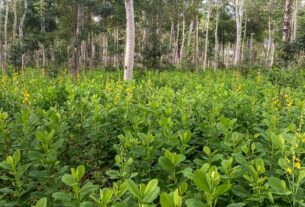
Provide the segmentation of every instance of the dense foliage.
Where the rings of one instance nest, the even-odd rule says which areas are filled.
[[[305,206],[305,174],[304,163],[305,141],[304,125],[305,105],[305,75],[301,72],[295,75],[285,71],[280,75],[275,72],[264,75],[260,72],[251,72],[245,77],[236,71],[200,74],[171,72],[156,73],[151,72],[137,73],[134,82],[122,82],[119,73],[96,72],[81,75],[74,81],[67,75],[63,74],[55,79],[44,75],[44,71],[33,71],[23,74],[1,75],[0,106],[0,197],[0,206],[6,207],[15,206],[21,207],[34,206],[41,207],[120,206],[205,207],[227,206],[231,207],[254,206]],[[294,82],[287,82],[292,77],[297,77]]]

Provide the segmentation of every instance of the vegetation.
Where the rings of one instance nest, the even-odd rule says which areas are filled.
[[[96,72],[80,75],[74,82],[70,75],[62,74],[55,78],[48,77],[44,71],[33,70],[24,74],[1,75],[0,111],[0,169],[0,206],[35,206],[39,207],[52,206],[56,207],[81,206],[160,206],[164,207],[199,206],[230,206],[304,206],[305,175],[304,164],[305,140],[304,127],[305,103],[304,99],[305,75],[303,71],[282,73],[280,77],[277,72],[254,71],[248,74],[247,78],[237,71],[198,74],[175,72],[156,73],[152,72],[135,73],[135,82],[120,82],[123,74],[115,72]],[[291,82],[292,77],[298,77]]]
[[[225,68],[271,68],[277,66],[288,68],[300,68],[304,67],[305,31],[305,23],[304,0],[166,0],[16,0],[1,0],[0,5],[0,67],[3,72],[26,70],[30,67],[47,69],[56,74],[60,73],[60,68],[69,68],[75,77],[79,71],[100,68],[124,68],[126,81],[132,79],[132,68],[152,68],[160,70],[175,68],[186,70],[206,71],[212,68],[215,70]]]

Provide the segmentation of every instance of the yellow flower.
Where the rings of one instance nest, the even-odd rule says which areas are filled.
[[[303,142],[305,143],[305,138],[303,138]]]
[[[295,164],[295,168],[300,169],[301,167],[301,163],[300,162],[296,162]]]
[[[287,167],[289,168],[286,169],[287,173],[291,174],[292,172],[291,168]]]
[[[24,90],[23,95],[23,103],[25,104],[29,104],[30,103],[29,100],[30,95],[28,91],[26,90]]]

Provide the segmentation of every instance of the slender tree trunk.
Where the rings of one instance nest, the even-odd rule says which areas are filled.
[[[170,54],[171,52],[170,58],[172,62],[173,65],[175,61],[175,49],[173,45],[174,45],[175,39],[175,27],[173,19],[172,18],[170,19],[171,23],[171,27],[170,38],[169,47],[169,51],[171,51]]]
[[[191,21],[188,33],[187,44],[188,49],[191,45],[192,37],[192,35],[194,27],[194,20],[191,20]]]
[[[41,23],[40,28],[42,34],[44,34],[46,30],[45,29],[45,19],[44,10],[45,12],[44,4],[44,0],[40,0],[40,19]],[[43,42],[41,47],[42,59],[42,67],[44,68],[46,65],[46,53],[44,44]]]
[[[249,52],[249,56],[250,64],[253,65],[254,64],[253,49],[253,39],[254,35],[255,34],[251,33],[250,41]]]
[[[203,66],[203,70],[206,71],[207,61],[208,48],[209,42],[209,30],[210,18],[211,6],[209,0],[207,1],[208,7],[207,19],[206,26],[206,30],[205,43],[204,58]]]
[[[199,72],[198,62],[199,54],[199,22],[198,17],[196,14],[195,26],[196,30],[195,28],[195,47],[194,60],[196,72]]]
[[[242,64],[244,60],[245,48],[245,43],[247,32],[247,23],[248,19],[246,14],[244,24],[244,30],[242,42],[241,53],[241,62]]]
[[[3,68],[3,51],[2,36],[2,25],[3,27],[2,22],[2,8],[3,10],[2,5],[4,4],[0,3],[0,67]]]
[[[104,67],[107,67],[108,65],[108,41],[107,34],[105,34],[102,36],[103,42],[103,59]]]
[[[142,47],[142,51],[144,51],[145,47],[146,49],[147,41],[147,21],[146,12],[144,11],[142,11],[143,26],[143,30],[142,34],[143,32]]]
[[[243,10],[244,0],[235,0],[235,11],[236,29],[236,39],[235,52],[234,65],[235,67],[239,65],[240,64],[241,56],[241,43],[242,39],[241,36],[242,32],[242,28]]]
[[[185,15],[183,12],[183,16],[182,31],[182,39],[180,51],[179,63],[181,67],[181,64],[183,64],[184,53],[185,37],[185,24],[186,26],[185,21]]]
[[[14,0],[13,3],[14,18],[13,29],[13,38],[12,42],[13,40],[13,44],[14,46],[15,42],[17,34],[17,20],[18,22],[17,17],[18,19],[17,14],[17,0]]]
[[[297,21],[299,6],[299,0],[295,0],[294,5],[293,16],[292,21],[293,19],[292,24],[292,29],[291,38],[291,42],[294,42],[296,40],[297,34]]]
[[[28,0],[24,0],[24,12],[22,17],[20,21],[19,28],[19,40],[20,38],[21,45],[22,51],[24,47],[23,43],[24,31],[24,22],[27,14],[28,6]],[[21,56],[21,60],[22,68],[23,72],[25,69],[25,63],[26,65],[25,59],[26,57],[24,51]]]
[[[126,20],[127,24],[126,31],[126,41],[125,50],[124,69],[124,80],[132,80],[133,72],[134,61],[135,51],[135,27],[134,8],[134,4],[133,0],[125,0]]]
[[[74,77],[75,79],[78,73],[80,69],[80,62],[81,50],[81,46],[82,40],[81,42],[82,30],[83,27],[82,22],[84,9],[84,5],[82,3],[78,3],[77,6],[77,17],[75,39],[73,53],[73,60],[72,73]]]
[[[282,38],[284,43],[287,44],[289,41],[290,25],[290,21],[291,5],[291,0],[286,0],[285,3],[284,17],[283,34],[283,38]]]
[[[176,66],[179,62],[179,58],[180,60],[179,55],[179,44],[180,24],[179,20],[178,19],[177,28],[177,33],[175,47],[175,51],[174,55],[175,53],[174,62]]]
[[[7,70],[7,60],[8,44],[8,39],[7,35],[8,31],[7,32],[8,26],[8,21],[9,9],[9,5],[10,1],[8,0],[6,0],[5,5],[5,14],[4,31],[4,46],[3,63],[3,72],[6,72]]]
[[[218,67],[219,57],[219,46],[218,35],[219,19],[220,15],[219,10],[221,4],[221,0],[217,0],[216,2],[217,6],[216,4],[216,9],[215,26],[215,49],[214,53],[215,51],[214,58],[214,71],[216,71]]]
[[[120,27],[116,26],[114,32],[114,45],[115,47],[114,58],[113,62],[114,60],[114,66],[117,68],[119,68],[119,28]]]

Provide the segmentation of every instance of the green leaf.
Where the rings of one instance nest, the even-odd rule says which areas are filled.
[[[144,195],[143,201],[148,203],[152,203],[158,196],[160,191],[160,189],[157,185],[152,191],[152,189],[148,191],[147,190],[147,194]],[[146,189],[144,190],[146,191]]]
[[[19,149],[13,154],[13,158],[16,164],[20,161],[21,157],[21,152]]]
[[[98,189],[98,186],[94,185],[90,182],[87,182],[86,184],[81,187],[80,191],[80,195],[81,199],[90,194],[94,192]]]
[[[139,189],[136,183],[133,181],[129,179],[127,180],[126,181],[126,186],[128,191],[139,200],[141,200],[141,194]]]
[[[162,158],[161,156],[158,160],[158,162],[162,169],[168,173],[169,175],[173,177],[175,172],[175,167],[170,161],[168,158],[162,156]]]
[[[85,174],[85,167],[82,165],[81,165],[77,167],[76,171],[77,181],[80,181],[81,179]]]
[[[68,186],[73,187],[73,185],[77,184],[75,181],[74,177],[72,175],[68,174],[64,174],[64,176],[62,178],[62,182],[66,184]]]
[[[176,189],[173,195],[175,207],[181,207],[182,205],[182,198],[179,194],[179,190],[177,189]]]
[[[201,191],[206,192],[211,192],[211,190],[210,190],[208,182],[206,178],[206,173],[201,169],[194,171],[194,177],[193,179],[195,184]]]
[[[42,198],[36,203],[35,207],[47,207],[47,198]]]
[[[214,194],[215,197],[221,196],[222,195],[228,191],[232,188],[232,185],[230,184],[221,184],[223,185],[219,185],[216,190]]]
[[[234,204],[230,204],[226,207],[243,207],[247,204],[243,203],[232,203]]]
[[[53,193],[52,196],[55,200],[65,201],[63,202],[71,201],[71,196],[69,194],[61,192],[57,192],[55,193]]]
[[[270,177],[272,178],[269,178],[268,182],[271,188],[273,193],[279,195],[290,195],[292,192],[291,191],[287,189],[285,181],[275,177]]]
[[[104,204],[108,204],[106,203],[110,202],[111,199],[113,194],[113,190],[109,189],[110,188],[106,188],[102,190],[100,190],[100,197]]]
[[[160,197],[160,201],[161,207],[175,207],[175,206],[172,196],[167,194],[168,193],[162,193]]]

